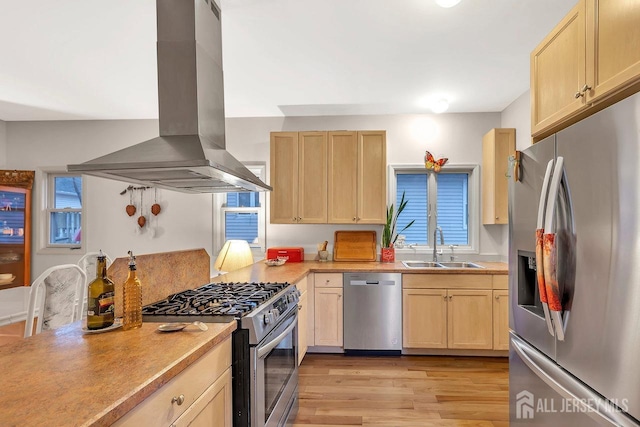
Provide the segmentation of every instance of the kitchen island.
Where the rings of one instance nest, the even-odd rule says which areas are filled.
[[[47,331],[29,338],[0,347],[0,376],[2,383],[0,394],[0,425],[5,426],[109,426],[230,336],[236,328],[236,321],[227,323],[208,324],[209,329],[203,332],[197,328],[188,328],[180,332],[164,333],[156,331],[158,323],[144,323],[142,328],[126,331],[119,329],[102,333],[83,333],[80,322],[76,322],[53,331]]]

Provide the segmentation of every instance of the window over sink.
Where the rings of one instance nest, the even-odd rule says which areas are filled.
[[[395,249],[400,250],[411,245],[413,249],[431,250],[433,246],[433,237],[437,227],[442,228],[444,239],[443,252],[448,255],[448,245],[457,245],[456,251],[471,252],[477,251],[479,220],[478,181],[479,167],[475,165],[447,165],[437,174],[426,170],[423,165],[392,165],[390,177],[391,202],[397,207],[404,191],[408,204],[398,219],[397,230],[402,230],[410,221],[415,220],[414,224],[401,234],[405,236],[404,245]],[[439,235],[437,245],[441,247]]]

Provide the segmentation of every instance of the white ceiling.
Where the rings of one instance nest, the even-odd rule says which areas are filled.
[[[529,87],[529,53],[578,0],[464,0],[453,8],[443,9],[430,0],[222,0],[226,116],[231,117],[417,113],[429,111],[418,103],[423,98],[445,96],[450,102],[449,112],[499,112]],[[157,118],[157,82],[155,44],[155,0],[0,0],[0,121]]]

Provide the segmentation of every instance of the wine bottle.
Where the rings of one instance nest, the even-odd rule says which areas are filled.
[[[87,328],[91,330],[102,329],[113,325],[115,308],[114,303],[114,283],[107,276],[106,256],[100,251],[97,258],[96,269],[96,278],[88,285],[88,291]]]
[[[131,251],[129,251],[129,273],[123,287],[123,299],[124,303],[123,310],[123,329],[128,330],[138,328],[142,326],[142,296],[141,283],[137,277],[136,272],[137,268],[136,266],[135,257]]]

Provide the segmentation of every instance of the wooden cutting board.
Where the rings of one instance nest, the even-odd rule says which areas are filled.
[[[376,261],[377,257],[376,248],[376,230],[370,230],[368,231],[335,231],[334,238],[334,244],[333,261]]]

